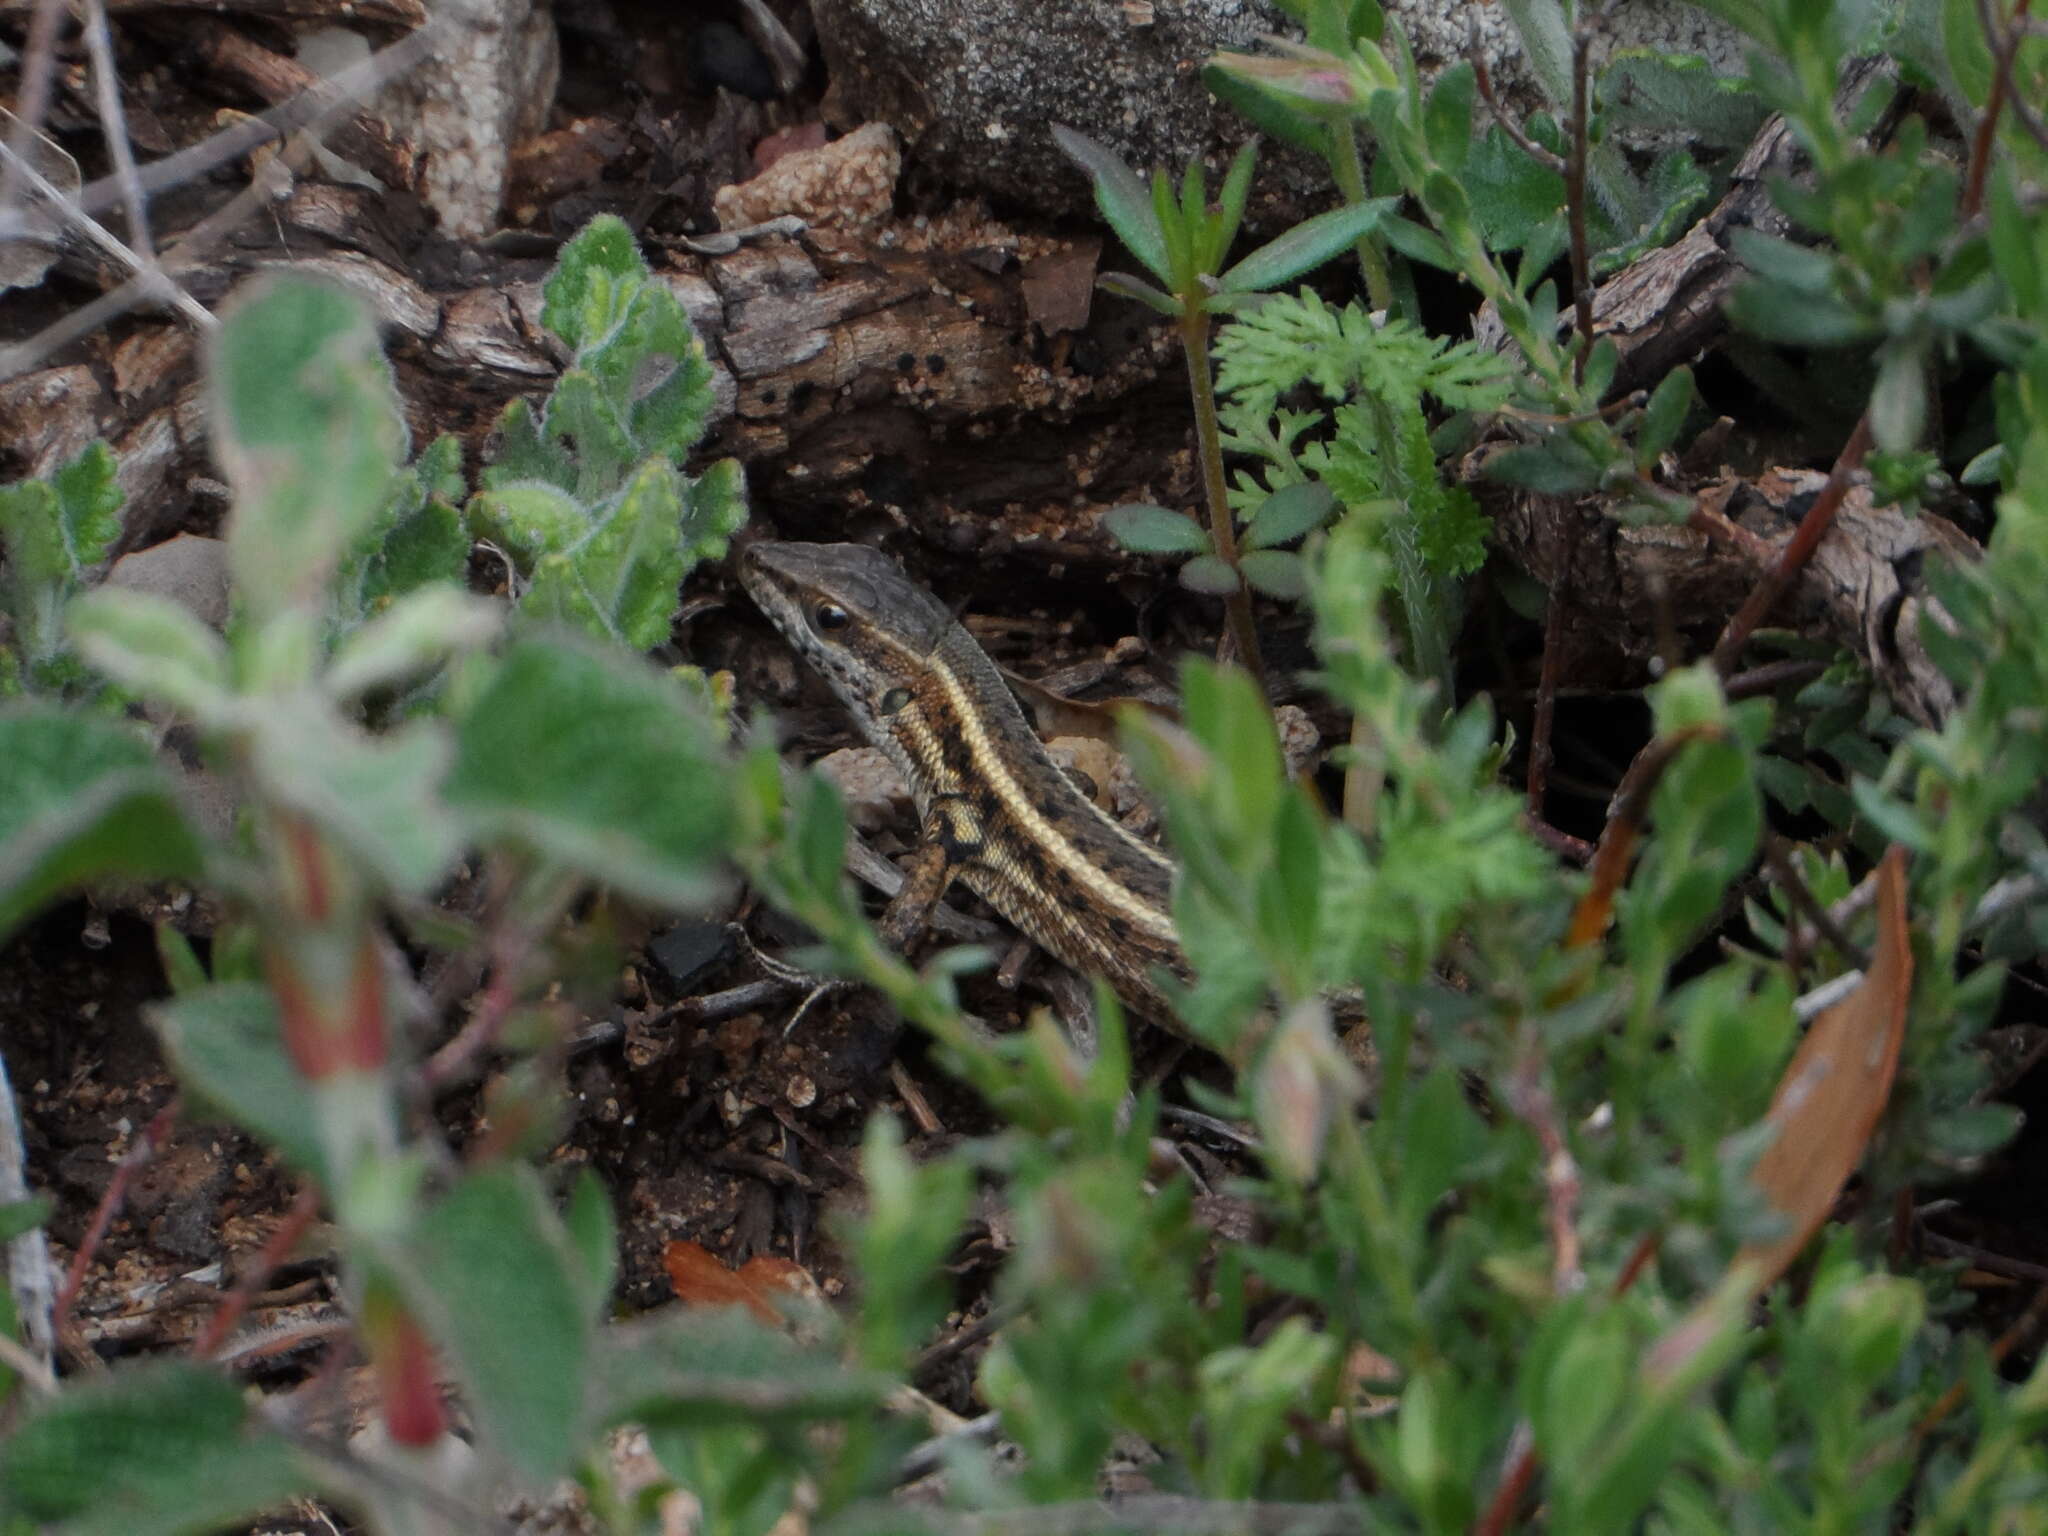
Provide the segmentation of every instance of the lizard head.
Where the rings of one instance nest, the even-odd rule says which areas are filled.
[[[860,545],[755,541],[741,549],[736,564],[741,583],[779,632],[833,688],[868,739],[889,752],[899,751],[889,720],[913,699],[930,655],[954,624],[950,614],[933,596],[906,578],[893,561],[879,551]]]

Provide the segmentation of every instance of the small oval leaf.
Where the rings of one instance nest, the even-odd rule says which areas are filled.
[[[1103,516],[1103,523],[1122,547],[1135,553],[1152,554],[1205,554],[1211,546],[1207,533],[1189,517],[1161,506],[1150,504],[1129,504],[1111,510]]]
[[[1291,542],[1323,524],[1336,507],[1336,498],[1328,486],[1320,482],[1303,482],[1277,490],[1253,513],[1244,541],[1251,550],[1264,550]]]
[[[1180,568],[1179,577],[1182,585],[1195,592],[1216,596],[1228,596],[1237,592],[1241,586],[1237,572],[1220,558],[1212,554],[1201,554],[1190,560]]]
[[[1284,601],[1297,601],[1307,594],[1307,581],[1301,556],[1291,551],[1266,549],[1247,552],[1241,557],[1240,568],[1246,581],[1263,594]]]

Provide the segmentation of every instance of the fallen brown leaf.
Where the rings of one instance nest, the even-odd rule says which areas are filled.
[[[771,1255],[757,1255],[736,1271],[698,1243],[678,1240],[664,1245],[663,1264],[679,1299],[689,1306],[742,1305],[762,1321],[776,1325],[786,1321],[790,1301],[819,1301],[821,1291],[807,1271],[789,1259]]]
[[[1894,846],[1886,855],[1877,872],[1877,940],[1869,969],[1858,989],[1815,1019],[1782,1078],[1767,1115],[1779,1132],[1760,1158],[1752,1176],[1774,1210],[1788,1219],[1788,1229],[1775,1239],[1744,1245],[1733,1262],[1758,1265],[1757,1290],[1770,1286],[1823,1223],[1857,1165],[1888,1100],[1901,1048],[1913,975],[1913,960],[1907,924],[1903,851]]]

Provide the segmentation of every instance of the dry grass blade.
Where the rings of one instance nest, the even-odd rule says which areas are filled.
[[[1744,1245],[1734,1263],[1757,1265],[1757,1289],[1773,1284],[1825,1219],[1858,1162],[1886,1104],[1896,1072],[1913,978],[1913,961],[1906,919],[1904,855],[1894,846],[1879,866],[1877,892],[1877,940],[1872,963],[1861,987],[1815,1019],[1782,1078],[1767,1116],[1779,1132],[1757,1163],[1753,1178],[1774,1209],[1790,1223],[1778,1238]]]

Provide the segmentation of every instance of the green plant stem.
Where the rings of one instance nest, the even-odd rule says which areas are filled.
[[[1345,122],[1332,125],[1330,163],[1339,189],[1348,204],[1359,205],[1368,199],[1362,158],[1352,126]],[[1392,278],[1383,245],[1371,234],[1361,234],[1354,245],[1366,286],[1370,309],[1392,312],[1395,306]]]
[[[1221,435],[1208,350],[1210,317],[1200,306],[1201,294],[1182,295],[1181,331],[1196,419],[1198,442],[1214,553],[1235,572],[1239,568],[1239,557],[1225,479]],[[1264,698],[1267,692],[1262,658],[1254,625],[1249,591],[1240,574],[1239,587],[1226,600],[1227,622],[1241,662]]]

